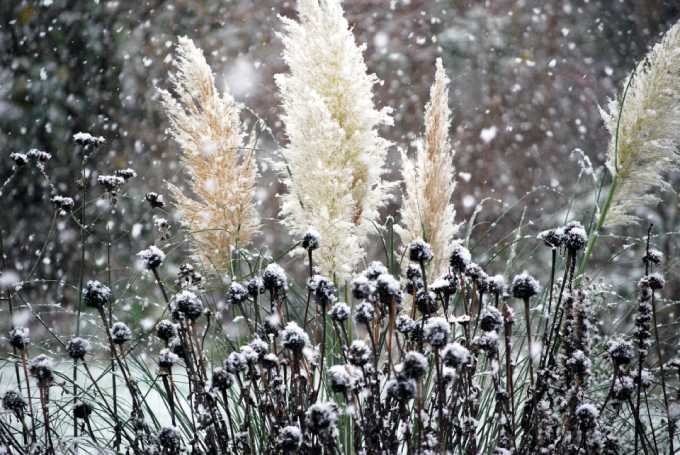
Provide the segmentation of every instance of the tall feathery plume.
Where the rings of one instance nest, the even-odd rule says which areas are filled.
[[[162,104],[170,120],[170,133],[182,149],[181,161],[190,177],[189,193],[174,185],[169,185],[178,212],[185,227],[191,232],[194,250],[198,257],[218,271],[228,270],[232,248],[246,244],[258,229],[258,217],[252,199],[257,170],[252,147],[243,147],[243,136],[239,119],[240,107],[226,90],[221,94],[217,91],[213,74],[202,52],[189,38],[181,37],[177,47],[177,56],[175,62],[176,73],[169,75],[174,95],[165,89],[160,91]]]
[[[292,234],[301,238],[311,225],[319,232],[321,240],[319,249],[315,255],[324,274],[347,277],[365,255],[364,245],[381,208],[386,202],[389,185],[381,180],[385,158],[389,142],[379,136],[377,130],[378,126],[391,124],[390,109],[377,110],[374,106],[372,88],[381,81],[374,75],[369,75],[362,54],[364,46],[358,47],[338,0],[299,0],[298,5],[299,21],[284,18],[283,57],[290,71],[275,77],[282,96],[286,132],[289,142],[282,152],[285,163],[280,163],[283,179],[289,191],[282,198],[282,214],[286,225]]]
[[[430,90],[430,100],[425,111],[425,146],[417,151],[415,161],[411,160],[403,152],[405,196],[401,210],[401,225],[394,228],[406,246],[420,237],[431,245],[434,257],[431,264],[431,276],[438,276],[445,272],[453,246],[453,239],[458,230],[458,225],[454,222],[455,212],[451,199],[455,186],[453,159],[454,153],[449,140],[450,111],[448,105],[448,81],[441,59],[437,59],[434,83]]]

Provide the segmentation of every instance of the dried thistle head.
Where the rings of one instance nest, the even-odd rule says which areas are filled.
[[[214,76],[201,50],[189,38],[181,37],[178,44],[175,65],[176,73],[169,75],[174,95],[165,89],[160,91],[162,105],[169,118],[171,135],[181,147],[182,152],[181,161],[190,177],[190,182],[186,191],[174,185],[169,186],[183,224],[191,234],[194,250],[198,257],[218,271],[228,270],[232,248],[247,244],[258,229],[258,217],[252,200],[257,170],[252,148],[245,148],[239,117],[240,107],[226,90],[220,94],[216,89]]]
[[[401,211],[401,224],[394,227],[405,246],[420,237],[431,245],[434,257],[430,267],[434,276],[438,276],[447,271],[447,262],[453,247],[453,239],[458,230],[458,225],[454,223],[455,211],[451,198],[456,185],[453,161],[454,152],[450,144],[449,136],[450,112],[448,105],[448,80],[440,58],[436,63],[435,79],[430,91],[430,100],[426,107],[425,118],[425,147],[417,151],[415,160],[411,160],[403,152],[402,159],[404,164],[403,175],[405,190],[405,196]]]

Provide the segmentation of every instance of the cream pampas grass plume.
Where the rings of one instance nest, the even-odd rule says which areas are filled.
[[[185,227],[190,231],[196,255],[218,271],[228,270],[232,247],[245,245],[257,230],[258,218],[252,201],[256,170],[253,149],[243,147],[243,136],[239,119],[240,108],[227,91],[221,94],[217,91],[213,74],[201,50],[189,38],[183,37],[179,39],[175,63],[176,73],[169,75],[174,94],[164,90],[160,90],[162,105],[169,118],[171,135],[180,145],[182,152],[181,161],[190,177],[189,192],[170,184],[176,208]]]
[[[320,233],[320,248],[315,254],[323,273],[347,277],[365,255],[364,246],[369,232],[387,198],[388,185],[381,181],[386,153],[389,143],[378,135],[377,127],[392,124],[388,109],[377,110],[374,104],[372,89],[379,81],[375,75],[369,75],[362,55],[363,47],[357,46],[338,0],[299,0],[298,5],[299,21],[283,18],[285,32],[282,36],[284,47],[283,57],[289,68],[289,73],[277,75],[276,81],[282,96],[286,132],[289,142],[282,152],[285,162],[281,167],[288,193],[282,197],[282,214],[286,225],[294,236],[301,238],[311,225]]]
[[[394,227],[404,245],[408,245],[414,240],[421,238],[431,245],[433,253],[433,259],[431,263],[431,272],[435,277],[445,272],[453,244],[453,239],[458,230],[458,225],[454,222],[455,212],[451,199],[455,186],[453,159],[454,152],[450,144],[448,131],[450,119],[450,111],[448,105],[448,80],[440,58],[436,63],[435,79],[430,91],[430,100],[425,111],[425,146],[418,150],[415,159],[411,161],[403,152],[405,196],[401,210],[401,224]]]
[[[606,218],[601,225],[605,227],[634,223],[638,220],[632,213],[637,207],[659,202],[659,196],[652,191],[659,189],[667,189],[669,185],[663,176],[668,172],[680,168],[680,156],[677,151],[680,144],[680,23],[674,25],[637,66],[626,82],[626,86],[620,98],[611,100],[606,111],[602,112],[606,126],[612,137],[609,147],[607,165],[613,177],[613,182],[610,197],[604,209]]]

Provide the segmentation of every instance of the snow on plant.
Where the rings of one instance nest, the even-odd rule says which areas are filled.
[[[368,74],[362,54],[363,48],[357,44],[338,0],[300,0],[298,4],[299,21],[284,18],[283,57],[289,69],[288,73],[277,75],[276,80],[283,102],[283,119],[288,143],[282,150],[283,159],[280,168],[288,192],[282,196],[282,213],[286,225],[294,236],[302,238],[310,226],[314,226],[323,241],[316,256],[323,274],[348,277],[365,255],[364,246],[387,199],[388,185],[382,180],[385,158],[389,143],[378,134],[378,127],[392,124],[388,109],[377,110],[373,98],[373,86],[381,82],[375,75]]]

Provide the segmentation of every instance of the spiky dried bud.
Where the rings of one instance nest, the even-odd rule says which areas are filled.
[[[482,312],[480,318],[480,328],[486,332],[493,331],[497,332],[501,328],[503,324],[503,318],[500,312],[497,308],[491,306],[487,306]]]
[[[15,415],[20,416],[23,412],[27,404],[22,395],[18,392],[14,390],[7,390],[3,396],[2,401],[2,405],[5,410],[13,412]]]
[[[79,337],[73,337],[67,345],[67,351],[70,358],[74,360],[83,360],[85,356],[90,350],[90,345],[89,341],[83,338]]]
[[[633,344],[627,341],[623,340],[614,340],[609,343],[608,353],[614,365],[618,366],[622,365],[626,365],[630,363],[634,356],[634,349]]]
[[[20,351],[26,349],[30,343],[29,329],[24,327],[14,327],[10,332],[8,337],[10,346]]]
[[[428,363],[426,357],[418,351],[410,351],[405,354],[402,366],[401,373],[409,378],[418,380],[424,376],[427,371]]]
[[[48,385],[52,383],[54,379],[53,372],[53,363],[51,358],[43,354],[41,354],[32,359],[29,364],[29,371],[32,376],[37,379],[38,383],[41,385]]]
[[[289,425],[289,426],[282,427],[277,436],[277,445],[279,449],[287,453],[287,452],[294,453],[301,447],[302,441],[302,433],[299,427],[295,425]]]
[[[407,402],[415,397],[417,385],[415,380],[409,378],[401,377],[399,378],[388,380],[385,386],[388,396],[397,401],[403,403]]]
[[[287,278],[284,270],[277,263],[270,263],[265,269],[262,275],[263,284],[266,290],[272,292],[279,292],[285,290],[287,287]]]
[[[328,313],[332,320],[338,322],[344,322],[349,318],[351,311],[350,307],[346,303],[342,302],[338,302],[333,305]]]
[[[555,249],[559,248],[563,245],[565,240],[564,229],[562,228],[556,228],[541,232],[537,237],[544,242],[549,248]]]
[[[76,419],[87,420],[93,411],[93,407],[89,404],[85,402],[80,401],[73,405],[73,414]]]
[[[359,275],[353,279],[352,284],[352,294],[355,299],[360,300],[364,300],[369,299],[375,290],[375,286],[373,282],[365,275]]]
[[[261,294],[265,292],[265,288],[262,279],[256,276],[248,281],[247,285],[247,289],[250,296],[254,298]]]
[[[372,304],[368,302],[362,302],[356,306],[355,309],[354,319],[356,323],[368,326],[375,318],[375,312],[374,308]]]
[[[416,306],[419,311],[424,315],[430,315],[436,313],[438,310],[438,305],[435,293],[431,291],[422,289],[416,294],[415,301]]]
[[[450,330],[449,324],[444,317],[432,317],[426,323],[424,329],[424,338],[432,347],[437,349],[442,347],[447,343]]]
[[[309,228],[306,233],[305,233],[301,242],[301,247],[310,252],[315,250],[319,248],[320,244],[320,237],[319,232],[312,228]]]
[[[177,325],[169,320],[160,320],[156,327],[156,334],[158,338],[166,342],[168,342],[172,338],[177,336]]]
[[[471,261],[471,255],[468,249],[461,244],[456,244],[453,248],[450,258],[450,266],[456,271],[460,273],[464,272],[467,266]]]
[[[100,308],[108,305],[111,297],[111,291],[107,286],[96,280],[89,280],[83,290],[84,303],[88,306],[95,308]]]
[[[148,270],[152,270],[156,269],[161,265],[165,258],[165,253],[159,248],[154,245],[152,245],[147,248],[137,253],[137,256],[143,261],[144,265]]]
[[[227,300],[230,304],[238,306],[247,302],[249,294],[248,290],[244,286],[237,282],[232,281],[227,292]]]
[[[164,427],[158,432],[157,437],[159,444],[163,450],[162,454],[173,455],[178,455],[181,451],[182,446],[182,442],[180,434],[176,427]]]
[[[418,262],[427,263],[431,261],[433,257],[432,249],[430,245],[421,239],[414,239],[409,245],[408,249],[409,255],[409,259],[414,262]]]
[[[232,375],[226,370],[218,367],[213,370],[212,379],[212,388],[216,389],[223,392],[229,389],[232,385],[234,380]]]
[[[526,272],[516,275],[513,279],[511,287],[513,296],[519,299],[529,299],[538,293],[540,289],[540,286],[537,280]]]
[[[370,361],[371,351],[367,344],[362,340],[353,340],[348,350],[347,357],[351,364],[355,366],[360,367],[365,365]]]
[[[403,334],[407,334],[413,331],[416,327],[416,322],[412,318],[405,314],[401,314],[397,317],[396,324],[396,328],[398,332]]]
[[[160,368],[167,369],[171,369],[179,360],[179,356],[174,353],[169,349],[166,348],[161,350],[159,354],[158,360],[158,364]]]
[[[291,320],[280,333],[281,341],[283,347],[299,354],[310,342],[309,337],[305,331],[295,322]]]
[[[448,366],[454,368],[459,368],[467,364],[470,359],[470,354],[469,350],[457,342],[450,343],[445,346],[441,354],[443,363]]]
[[[114,343],[120,345],[124,344],[132,339],[132,332],[129,327],[125,323],[121,322],[117,322],[112,325],[111,330],[111,336]]]
[[[165,205],[165,201],[163,195],[155,192],[148,192],[145,196],[145,200],[150,204],[152,208],[163,208]]]
[[[337,404],[333,402],[319,402],[310,406],[305,414],[305,422],[307,427],[312,434],[319,435],[333,430],[337,422],[339,415]]]
[[[322,307],[326,307],[332,304],[337,299],[337,291],[331,280],[321,275],[317,274],[310,278],[308,284],[308,288],[313,294],[316,303]]]
[[[204,307],[202,302],[196,294],[188,290],[184,290],[175,295],[171,304],[172,315],[175,320],[179,320],[185,318],[192,321],[196,320],[202,315]]]
[[[573,253],[582,249],[586,246],[588,239],[587,233],[580,222],[571,222],[564,227],[564,244],[568,250],[569,250]]]

